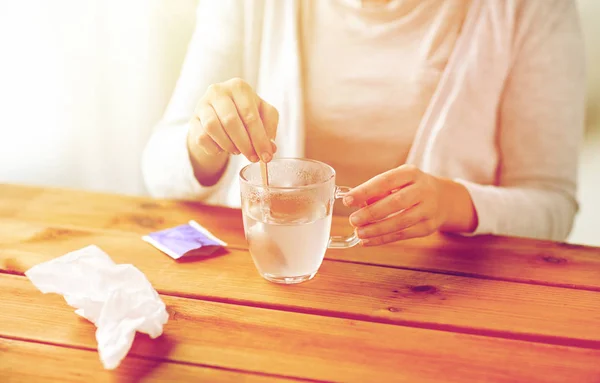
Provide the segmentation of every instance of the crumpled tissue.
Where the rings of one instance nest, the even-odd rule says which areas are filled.
[[[28,270],[25,274],[38,289],[45,293],[55,293],[63,295],[68,304],[78,310],[74,312],[97,325],[96,336],[100,358],[106,369],[113,369],[117,367],[130,350],[136,331],[148,334],[152,339],[162,335],[164,325],[168,319],[168,314],[164,303],[141,271],[131,264],[115,264],[109,256],[97,246],[91,245],[37,265]]]

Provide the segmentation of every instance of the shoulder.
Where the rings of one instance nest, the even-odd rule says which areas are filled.
[[[534,17],[536,16],[540,18],[553,17],[559,16],[567,10],[570,9],[576,10],[576,0],[512,0],[513,7],[520,16],[529,17]]]
[[[263,11],[268,4],[267,0],[199,0],[196,11],[198,17],[226,17],[233,19],[245,16],[249,14]]]
[[[577,28],[579,23],[579,18],[576,0],[514,0],[514,24],[516,37],[522,38],[526,35],[535,36],[547,34],[562,26],[569,26]]]
[[[212,20],[226,18],[235,19],[243,14],[244,8],[242,0],[199,0],[196,9],[196,16],[198,20]]]
[[[491,22],[497,34],[505,37],[513,57],[539,50],[541,47],[571,45],[580,46],[583,42],[580,27],[579,15],[576,0],[505,0],[498,2],[480,0],[485,7],[487,15],[487,22]]]

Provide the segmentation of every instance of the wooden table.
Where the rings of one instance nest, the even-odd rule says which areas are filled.
[[[381,247],[329,251],[315,280],[296,286],[278,286],[259,278],[247,250],[239,211],[186,202],[156,200],[75,191],[0,185],[0,382],[160,381],[255,382],[270,381],[411,382],[600,382],[600,249],[534,240],[488,237],[434,236]],[[22,275],[28,267],[91,244],[99,245],[118,263],[132,263],[145,274],[167,304],[170,317],[162,336],[154,340],[138,334],[131,351],[118,370],[104,371],[97,355],[93,324],[78,317],[59,295],[43,295]],[[193,218],[231,245],[227,254],[192,262],[176,262],[141,240],[140,235],[184,223]],[[349,230],[344,219],[335,219],[334,232],[341,234]]]

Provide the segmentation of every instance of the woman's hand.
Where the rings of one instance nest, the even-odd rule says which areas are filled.
[[[276,146],[273,141],[276,135],[279,115],[276,109],[260,98],[248,84],[241,79],[235,78],[225,82],[211,85],[198,103],[193,117],[190,122],[190,129],[188,133],[188,149],[192,158],[198,157],[198,150],[213,156],[226,154],[242,154],[254,163],[260,160],[270,162],[276,150]]]
[[[404,165],[379,175],[352,190],[344,199],[344,205],[361,207],[350,216],[350,220],[363,244],[368,246],[385,244],[403,239],[426,236],[439,230],[459,232],[473,232],[477,225],[477,215],[468,191],[464,186],[453,181],[436,177],[426,173],[411,165]]]

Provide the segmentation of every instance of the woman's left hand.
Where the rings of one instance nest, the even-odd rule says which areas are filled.
[[[379,245],[405,239],[426,236],[446,227],[460,231],[473,231],[477,224],[477,217],[468,191],[460,184],[428,174],[411,165],[404,165],[379,175],[353,189],[344,197],[344,204],[348,206],[356,206],[361,208],[350,216],[350,220],[363,244],[369,246]],[[454,221],[448,217],[455,212],[459,221]]]

